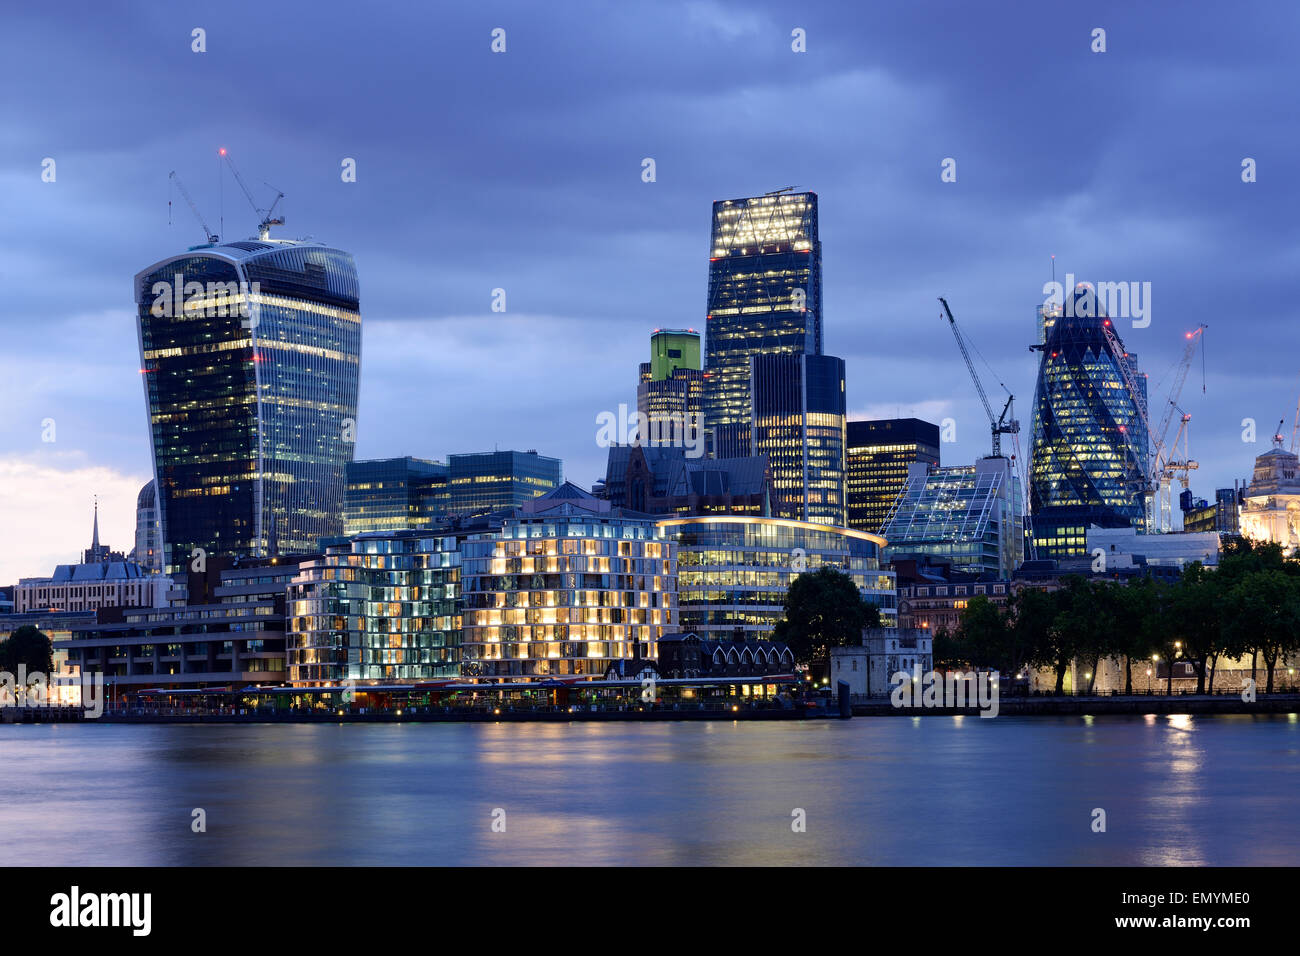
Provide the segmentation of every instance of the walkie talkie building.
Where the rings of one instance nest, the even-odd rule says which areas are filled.
[[[1043,337],[1033,413],[1030,482],[1032,533],[1038,559],[1077,556],[1086,552],[1086,531],[1091,526],[1111,528],[1145,524],[1146,475],[1149,469],[1147,428],[1144,419],[1146,407],[1146,378],[1138,371],[1136,355],[1126,351],[1089,289],[1075,290],[1069,307],[1041,311]],[[1108,341],[1107,331],[1115,336],[1118,355]]]
[[[357,275],[350,254],[312,242],[251,240],[198,246],[149,266],[135,276],[141,367],[149,418],[165,566],[170,570],[184,568],[197,548],[207,555],[261,557],[317,550],[320,538],[341,535],[346,463],[353,458],[361,339]]]

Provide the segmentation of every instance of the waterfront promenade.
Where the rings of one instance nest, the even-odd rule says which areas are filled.
[[[493,706],[360,707],[334,710],[319,708],[277,708],[235,705],[216,707],[132,707],[106,711],[94,722],[137,724],[217,723],[228,724],[356,723],[635,722],[689,721],[776,721],[843,718],[835,698],[812,698],[780,703],[772,701],[680,705],[642,704],[559,707],[545,704]],[[1172,715],[1264,715],[1300,713],[1300,693],[1261,695],[1254,701],[1245,701],[1237,694],[1196,695],[1186,694],[1004,697],[998,701],[997,715],[1023,717]],[[979,707],[895,707],[888,698],[853,699],[851,717],[979,716]],[[0,723],[78,722],[91,719],[74,707],[6,708],[0,711]]]

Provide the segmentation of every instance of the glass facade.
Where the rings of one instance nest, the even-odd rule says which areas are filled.
[[[970,466],[931,467],[925,464],[911,464],[907,484],[885,524],[886,560],[908,557],[927,557],[934,561],[949,562],[958,570],[1009,578],[1024,560],[1023,498],[1019,479],[1006,457],[987,457]]]
[[[157,573],[163,571],[163,554],[161,544],[155,481],[151,479],[142,487],[137,499],[135,543],[133,558],[140,566]]]
[[[288,590],[286,643],[289,681],[306,685],[332,685],[344,680],[406,682],[457,677],[459,673],[461,613],[461,556],[456,538],[412,531],[360,535],[347,546],[331,548],[323,558],[304,563]]]
[[[845,370],[843,359],[825,355],[765,354],[751,358],[752,404],[752,453],[768,456],[773,482],[772,515],[840,527],[845,526],[845,455],[846,421]]]
[[[450,455],[448,461],[448,482],[451,513],[462,515],[511,509],[558,487],[562,480],[562,460],[539,455],[531,450],[526,452],[504,451]]]
[[[1059,307],[1038,311],[1044,337],[1032,419],[1032,453],[1030,469],[1030,497],[1034,551],[1039,559],[1072,557],[1086,553],[1087,527],[1145,526],[1146,476],[1149,470],[1145,377],[1137,370],[1137,356],[1122,349],[1118,358],[1106,340],[1111,321],[1083,296],[1091,290],[1076,290],[1071,315]]]
[[[310,243],[247,241],[200,247],[158,263],[135,276],[142,370],[149,416],[165,565],[173,570],[185,567],[196,547],[211,555],[254,557],[314,550],[319,539],[342,531],[345,463],[353,457],[360,351],[360,322],[357,278],[352,258],[345,252]]]
[[[743,457],[750,454],[751,396],[750,380],[751,358],[761,354],[820,354],[822,350],[821,261],[816,193],[773,193],[765,196],[715,202],[713,208],[708,291],[705,396],[705,421],[715,457]]]
[[[447,465],[434,461],[406,457],[401,458],[355,461],[347,463],[344,524],[344,534],[350,537],[367,532],[426,527],[447,514],[450,506]]]
[[[499,531],[469,535],[463,543],[465,592],[463,647],[465,676],[525,679],[565,675],[603,676],[610,664],[618,660],[657,658],[659,638],[677,630],[675,546],[666,539],[653,518],[584,511],[580,506],[560,506],[550,513],[508,518]]]
[[[881,566],[880,550],[885,540],[873,534],[786,519],[734,516],[706,516],[661,519],[659,523],[670,541],[676,541],[679,621],[682,632],[695,632],[702,637],[731,638],[739,628],[748,638],[767,638],[784,614],[784,604],[791,581],[804,571],[814,571],[823,566],[835,566],[851,576],[865,600],[878,604],[887,627],[897,618],[894,574]]]
[[[883,534],[884,525],[907,481],[909,464],[920,463],[936,466],[940,465],[940,436],[938,426],[915,418],[890,420],[852,421],[847,422],[846,478],[847,525],[854,529]]]

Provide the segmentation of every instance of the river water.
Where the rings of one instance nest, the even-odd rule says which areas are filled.
[[[805,865],[1284,865],[1300,860],[1300,719],[1283,716],[1046,718],[884,717],[802,722],[324,725],[1,725],[0,865],[565,865]],[[206,833],[193,830],[194,810],[204,810]],[[1105,811],[1105,832],[1093,832],[1097,809]]]

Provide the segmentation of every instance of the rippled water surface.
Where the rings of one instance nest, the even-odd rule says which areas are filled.
[[[779,723],[283,725],[1,725],[0,865],[446,864],[882,864],[887,865],[1294,864],[1300,857],[1300,720],[1287,717],[886,718]],[[207,833],[191,832],[193,808],[206,810]],[[1106,810],[1106,833],[1092,832],[1093,808]],[[806,811],[806,832],[792,832],[792,811]],[[505,832],[492,832],[493,811],[504,810]]]

